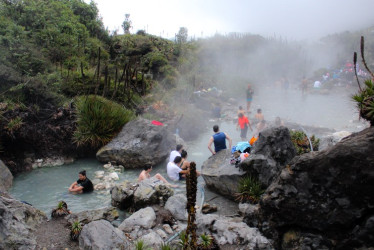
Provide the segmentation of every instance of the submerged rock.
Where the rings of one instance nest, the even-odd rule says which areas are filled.
[[[97,159],[101,162],[107,162],[114,161],[124,166],[124,168],[141,168],[148,164],[155,165],[164,161],[167,157],[171,149],[175,147],[175,136],[170,132],[166,126],[158,126],[154,125],[148,120],[139,117],[138,119],[131,121],[125,125],[119,135],[109,143],[98,151],[96,155]]]
[[[283,237],[281,227],[296,231],[302,227],[302,236],[307,233],[324,232],[319,236],[312,236],[314,240],[322,236],[323,240],[317,240],[325,245],[326,240],[334,247],[344,247],[352,249],[358,247],[366,247],[374,245],[372,233],[368,229],[373,228],[370,218],[374,216],[373,210],[374,204],[374,126],[345,138],[334,146],[323,151],[304,154],[294,158],[269,187],[261,199],[257,217],[260,229],[269,237],[277,241]],[[246,222],[251,225],[251,217]],[[314,249],[319,249],[320,245]]]
[[[229,150],[220,150],[217,154],[212,156],[207,160],[203,163],[201,173],[202,177],[203,177],[207,187],[211,190],[220,194],[230,199],[234,199],[234,194],[238,192],[238,185],[239,181],[245,173],[245,172],[240,169],[234,165],[230,163],[231,154]]]
[[[6,191],[12,186],[13,180],[13,176],[12,174],[6,165],[0,160],[0,191]]]

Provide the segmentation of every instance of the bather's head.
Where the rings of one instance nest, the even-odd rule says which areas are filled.
[[[81,180],[85,180],[86,178],[86,172],[87,171],[83,170],[79,172],[79,179]]]

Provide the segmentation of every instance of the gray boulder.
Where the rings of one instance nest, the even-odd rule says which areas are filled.
[[[0,160],[0,191],[6,191],[12,186],[13,180],[13,176],[12,174],[6,165]]]
[[[166,185],[161,181],[154,177],[153,177],[136,184],[131,183],[127,182],[117,185],[111,190],[111,201],[112,205],[121,209],[125,209],[131,207],[138,209],[146,207],[151,205],[164,204],[169,197],[174,193],[173,189]]]
[[[169,197],[173,195],[174,192],[173,189],[168,186],[163,182],[154,177],[147,179],[140,182],[138,187],[135,191],[134,196],[134,206],[137,208],[142,208],[148,206],[148,205],[163,204],[167,201]]]
[[[374,190],[374,126],[345,138],[334,146],[322,151],[309,153],[296,157],[289,163],[289,167],[283,169],[281,173],[268,188],[260,201],[260,208],[257,216],[260,228],[267,237],[277,240],[282,238],[283,232],[277,230],[283,228],[294,229],[299,228],[303,229],[301,233],[323,232],[323,237],[330,242],[335,242],[335,248],[343,247],[350,248],[374,246],[373,239],[365,228],[370,228],[370,222],[366,226],[367,218],[374,216],[373,210],[374,204],[373,194]],[[253,220],[249,218],[247,222],[250,226]]]
[[[129,217],[124,220],[118,228],[119,229],[125,232],[131,232],[135,227],[140,226],[141,228],[148,229],[152,228],[155,224],[156,216],[154,209],[151,207],[146,207],[148,208],[141,209],[134,213]]]
[[[340,141],[344,138],[352,134],[351,132],[345,131],[339,131],[327,136],[322,137],[320,141],[318,150],[320,151],[328,148],[334,145]]]
[[[281,126],[282,127],[275,127],[267,129],[261,132],[258,139],[254,144],[250,156],[240,163],[239,167],[248,174],[257,177],[262,184],[267,187],[279,174],[282,169],[296,156],[296,152],[290,136],[289,130],[285,127]]]
[[[164,242],[160,235],[153,231],[149,233],[140,237],[139,240],[142,240],[146,246],[151,248],[152,249],[160,249],[161,246]]]
[[[220,194],[230,199],[235,199],[234,194],[238,192],[238,185],[239,181],[245,173],[244,171],[232,164],[230,164],[231,152],[228,150],[220,150],[217,154],[210,157],[203,163],[201,173],[202,177],[203,177],[207,187],[211,190]]]
[[[238,244],[246,249],[272,249],[272,244],[267,238],[263,236],[257,228],[252,228],[243,222],[236,219],[215,215],[208,215],[198,214],[196,219],[197,229],[197,233],[200,234],[205,233],[212,234],[217,241],[219,245],[236,245]]]
[[[113,227],[108,221],[104,220],[97,220],[99,221],[94,221],[84,226],[79,237],[79,245],[80,249],[89,250],[94,249],[92,250],[111,249],[130,249],[130,245],[127,239],[121,231]]]
[[[123,210],[128,208],[132,206],[133,204],[134,192],[138,186],[139,185],[128,182],[123,182],[123,183],[115,185],[111,190],[111,202],[112,206],[117,207]]]
[[[0,198],[0,249],[35,249],[37,243],[36,238],[33,234],[40,225],[48,219],[45,214],[39,210],[29,205],[25,204],[10,197],[1,195]]]
[[[151,121],[141,118],[139,118],[127,123],[117,137],[97,152],[96,157],[101,162],[106,162],[115,161],[119,164],[123,165],[126,168],[142,168],[146,164],[156,165],[164,161],[168,156],[171,149],[175,147],[175,136],[170,132],[166,126],[158,126],[151,124]]]
[[[102,208],[100,209],[83,211],[78,213],[74,213],[67,216],[66,217],[66,218],[71,225],[74,221],[78,221],[82,224],[87,224],[93,221],[100,220],[106,220],[110,222],[114,221],[115,220],[119,217],[118,211],[113,207],[105,207],[107,208]]]
[[[168,199],[165,205],[165,209],[171,212],[171,213],[175,219],[183,221],[186,221],[188,216],[186,208],[187,201],[187,197],[183,194],[176,194]]]

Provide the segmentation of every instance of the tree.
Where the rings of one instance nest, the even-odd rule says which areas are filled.
[[[176,39],[178,44],[182,44],[187,42],[188,34],[188,29],[184,27],[180,27],[178,34],[176,35]]]
[[[126,34],[130,34],[130,28],[132,28],[131,23],[132,23],[130,19],[129,21],[130,14],[125,14],[125,19],[123,23],[122,24],[123,30],[124,28],[124,33]]]

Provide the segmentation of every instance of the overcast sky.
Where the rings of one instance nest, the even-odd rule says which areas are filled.
[[[134,33],[138,30],[143,29],[148,33],[164,37],[173,37],[180,27],[187,27],[189,36],[201,37],[210,36],[216,33],[225,34],[232,32],[246,32],[254,34],[259,34],[266,37],[276,35],[296,40],[316,38],[329,34],[348,30],[352,31],[374,25],[374,0],[241,0],[111,0],[94,0],[97,4],[105,26],[111,31],[118,29],[119,33],[123,33],[121,25],[125,18],[126,13],[130,14],[133,27],[130,33]]]

